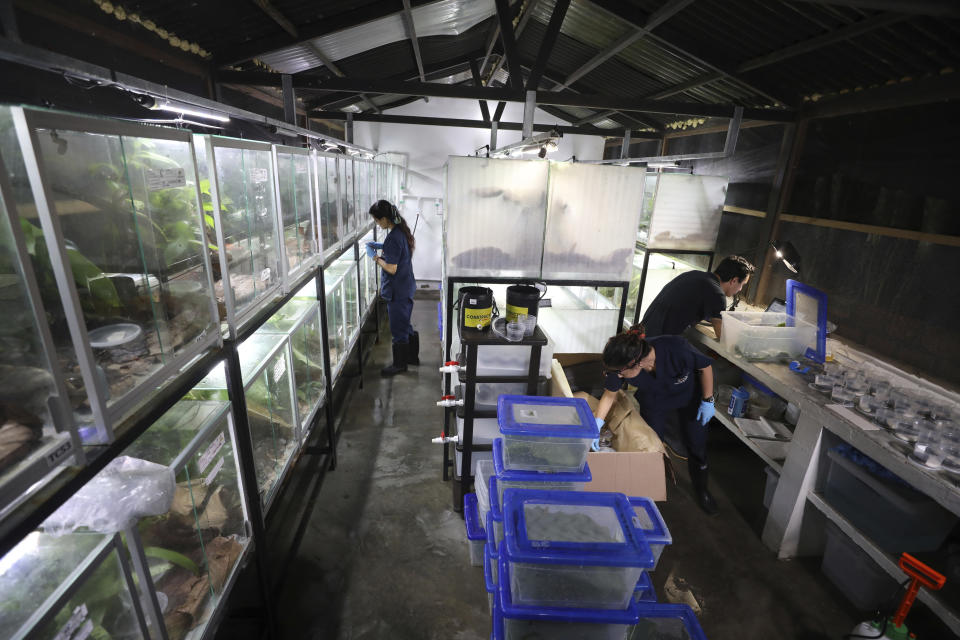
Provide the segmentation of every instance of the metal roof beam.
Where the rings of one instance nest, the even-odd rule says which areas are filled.
[[[326,68],[337,77],[345,77],[345,75],[339,67],[331,60],[316,46],[311,42],[307,42],[308,46]],[[380,113],[380,109],[367,94],[360,94],[361,99],[376,113]]]
[[[510,82],[514,89],[519,90],[523,89],[523,83],[520,71],[520,64],[510,12],[508,0],[495,0],[496,10],[500,26],[500,38],[502,42],[509,67],[510,73]]]
[[[420,81],[425,82],[425,78],[423,64],[414,22],[413,20],[410,0],[403,0],[403,10],[402,15],[407,35],[411,42],[419,75]]]
[[[499,123],[506,105],[506,101],[500,101],[497,105],[493,117],[493,121]]]
[[[397,13],[395,0],[379,0],[333,16],[326,16],[307,25],[300,25],[297,29],[299,35],[293,38],[287,33],[280,35],[266,37],[227,48],[215,55],[215,65],[227,66],[237,64],[255,58],[265,53],[293,45],[380,18]]]
[[[354,121],[378,122],[382,123],[462,127],[488,129],[492,125],[481,120],[444,118],[419,116],[407,116],[383,114],[379,115],[371,114],[349,114],[341,112],[311,112],[311,116],[337,120],[346,119],[348,115],[352,115]],[[564,134],[593,135],[606,137],[622,135],[621,130],[614,131],[595,127],[579,127],[551,124],[533,124],[534,131],[547,131],[556,130]],[[662,134],[637,133],[632,134],[632,140],[657,140],[662,139]],[[522,130],[523,123],[517,122],[500,122],[497,128],[501,130]]]
[[[557,0],[555,4],[544,36],[542,40],[536,61],[529,74],[526,87],[529,92],[536,90],[546,67],[547,61],[558,38],[563,21],[570,4],[570,0]]]
[[[582,77],[640,39],[647,35],[655,28],[683,9],[691,4],[695,0],[671,0],[649,17],[642,27],[629,31],[620,38],[601,51],[579,68],[571,73],[557,89],[565,89]]]
[[[801,2],[852,7],[854,8],[887,11],[908,14],[955,18],[960,17],[960,6],[953,0],[791,0],[795,2]]]
[[[297,29],[291,21],[278,9],[271,4],[270,0],[252,0],[254,4],[260,8],[265,13],[285,31],[295,38],[299,37]]]
[[[585,118],[582,118],[572,123],[573,125],[577,126],[591,124],[610,117],[617,114],[619,112],[612,110],[606,110],[601,112],[595,113]]]
[[[471,58],[470,61],[470,66],[472,78],[474,86],[480,87],[482,84],[480,76],[479,68],[475,59]],[[488,123],[491,122],[489,108],[486,100],[480,100],[479,104],[483,121]]]

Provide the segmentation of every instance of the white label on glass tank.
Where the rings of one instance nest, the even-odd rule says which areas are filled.
[[[268,170],[265,168],[251,168],[249,174],[251,182],[256,183],[262,183],[267,182],[268,178]]]
[[[225,443],[225,437],[223,433],[220,433],[214,441],[207,448],[200,457],[198,464],[199,472],[203,473],[217,454],[221,450]]]
[[[88,615],[88,610],[86,604],[81,604],[75,608],[70,618],[54,638],[54,640],[70,640],[76,630],[86,619]]]
[[[277,362],[274,367],[274,381],[279,380],[285,372],[286,368],[286,362],[285,358],[281,357]]]
[[[214,480],[224,465],[225,458],[221,457],[214,466],[210,473],[203,479],[204,486],[209,486]]]
[[[271,270],[269,267],[262,270],[260,274],[260,278],[262,282],[266,282],[270,281],[271,277]]]
[[[171,169],[147,170],[145,172],[148,190],[152,191],[162,189],[182,187],[186,185],[185,171],[181,168]]]
[[[57,448],[46,455],[46,459],[48,467],[52,468],[60,464],[65,456],[71,453],[73,449],[73,445],[71,440],[66,440],[57,447]]]

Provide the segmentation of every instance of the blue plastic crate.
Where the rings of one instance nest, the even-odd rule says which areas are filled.
[[[588,465],[585,461],[583,470],[570,472],[553,472],[512,469],[507,469],[504,464],[503,449],[503,438],[496,438],[493,443],[493,461],[499,492],[499,497],[502,501],[504,488],[522,488],[546,490],[579,491],[593,479]]]
[[[635,516],[638,520],[638,525],[650,547],[655,559],[655,569],[665,546],[672,544],[672,537],[654,501],[647,497],[629,497],[628,501],[634,509]]]
[[[471,566],[482,566],[483,562],[483,548],[487,541],[487,536],[482,524],[479,520],[477,498],[474,493],[469,493],[464,495],[464,517],[466,530],[466,534],[470,555]]]
[[[680,640],[708,640],[694,612],[688,605],[678,604],[663,604],[643,603],[637,605],[636,609],[639,616],[632,638],[668,638]]]
[[[501,553],[511,565],[511,589],[514,601],[526,606],[622,609],[627,608],[642,572],[655,566],[654,555],[641,530],[637,528],[634,510],[625,495],[617,493],[543,491],[508,489],[504,495],[504,542]]]
[[[648,572],[644,572],[641,576],[634,591],[633,602],[638,603],[656,603],[657,601],[655,590],[652,583],[652,580]]]
[[[498,402],[498,422],[503,440],[503,468],[511,470],[545,471],[553,473],[582,471],[591,442],[600,435],[595,419],[585,400],[578,398],[564,398],[536,396],[500,395]]]

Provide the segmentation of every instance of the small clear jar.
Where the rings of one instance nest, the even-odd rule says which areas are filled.
[[[846,387],[837,384],[832,387],[831,399],[845,407],[853,407],[854,405],[855,396],[853,392]]]
[[[864,414],[873,415],[883,406],[882,402],[872,395],[864,394],[857,399],[857,409]]]
[[[906,418],[901,414],[894,429],[894,434],[902,440],[912,443],[917,441],[920,431],[919,419]]]

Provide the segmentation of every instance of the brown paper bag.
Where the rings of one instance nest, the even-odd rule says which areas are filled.
[[[617,392],[615,401],[608,414],[605,425],[613,434],[612,446],[616,452],[658,452],[665,454],[665,448],[659,437],[640,415],[639,408],[634,397],[621,390]],[[600,400],[583,392],[578,392],[573,396],[585,399],[590,406],[591,410],[596,410]]]

